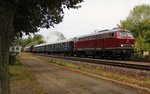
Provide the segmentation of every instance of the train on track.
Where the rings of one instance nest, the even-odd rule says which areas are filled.
[[[106,29],[108,30],[102,30],[95,33],[85,35],[69,39],[58,41],[59,42],[41,44],[32,46],[30,47],[26,47],[25,50],[27,52],[39,53],[56,54],[60,54],[74,56],[92,56],[109,57],[113,57],[111,58],[118,57],[127,58],[131,56],[134,52],[134,38],[131,32],[127,30],[121,29],[114,29],[110,30]]]

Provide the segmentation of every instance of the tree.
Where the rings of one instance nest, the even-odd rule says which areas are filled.
[[[18,35],[22,36],[23,32],[26,34],[33,33],[38,31],[38,27],[45,28],[49,28],[55,24],[57,24],[61,22],[63,18],[64,14],[63,10],[66,8],[71,9],[69,8],[74,8],[76,9],[80,7],[78,4],[82,2],[84,0],[0,0],[0,88],[1,94],[8,94],[10,93],[9,86],[9,73],[8,64],[9,48],[11,41]]]
[[[121,21],[121,23],[120,27],[130,30],[133,34],[135,38],[135,48],[137,52],[137,56],[142,57],[143,50],[144,51],[146,51],[150,49],[149,45],[150,47],[150,7],[149,5],[145,5],[145,4],[143,5],[139,5],[134,7],[132,11],[131,9],[129,16],[125,19],[127,20]]]
[[[33,37],[29,36],[27,38],[21,39],[17,41],[16,40],[16,44],[18,44],[22,46],[22,49],[24,49],[24,47],[28,46],[32,46],[46,42],[43,40],[43,36],[39,34],[35,34]]]

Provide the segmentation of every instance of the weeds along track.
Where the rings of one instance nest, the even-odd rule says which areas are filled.
[[[150,63],[143,63],[145,64],[141,63],[136,63],[138,64],[134,63],[131,63],[127,62],[129,63],[122,61],[118,61],[110,60],[96,59],[87,58],[75,57],[61,56],[53,55],[39,54],[35,54],[33,55],[37,55],[49,57],[63,59],[67,60],[78,61],[88,63],[100,64],[105,65],[113,66],[126,68],[131,69],[137,69],[143,71],[150,71]]]

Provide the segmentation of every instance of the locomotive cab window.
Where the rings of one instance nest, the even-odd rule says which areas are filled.
[[[127,32],[127,36],[129,37],[133,37],[133,35],[129,32]]]
[[[126,37],[126,32],[120,32],[119,35],[123,37]]]
[[[116,34],[112,33],[109,33],[108,36],[110,37],[112,37]]]

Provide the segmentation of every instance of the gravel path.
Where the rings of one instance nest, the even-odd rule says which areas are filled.
[[[34,57],[35,58],[23,57],[25,58],[20,58],[21,62],[31,71],[36,78],[43,90],[49,94],[143,94],[140,92],[137,91],[139,90],[136,90],[130,87],[122,86],[118,84],[104,80],[94,78],[84,75],[67,70],[61,67],[56,66],[49,64],[46,62],[45,62],[41,60],[43,59]]]

